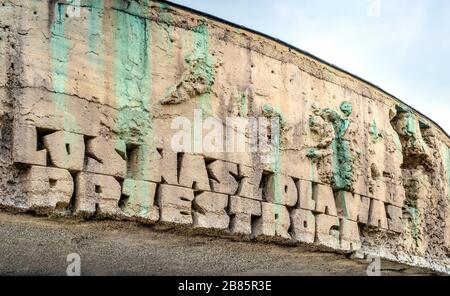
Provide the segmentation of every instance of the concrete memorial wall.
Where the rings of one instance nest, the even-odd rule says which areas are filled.
[[[362,255],[371,254],[414,265],[450,273],[450,139],[441,128],[415,110],[373,85],[301,51],[262,35],[165,2],[143,0],[41,1],[0,0],[0,207],[8,211],[87,219],[111,219],[137,221],[163,229],[175,228],[194,233],[291,244],[309,244],[315,248]]]

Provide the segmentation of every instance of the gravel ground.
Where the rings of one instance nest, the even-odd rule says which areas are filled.
[[[67,254],[78,253],[81,258],[81,269],[82,275],[258,275],[366,275],[367,262],[349,259],[345,256],[332,253],[316,252],[298,247],[281,246],[273,244],[238,242],[227,239],[199,236],[186,235],[169,231],[164,232],[129,222],[93,221],[88,222],[21,215],[16,215],[0,212],[0,275],[66,275]],[[430,271],[411,267],[382,260],[382,275],[434,275]]]

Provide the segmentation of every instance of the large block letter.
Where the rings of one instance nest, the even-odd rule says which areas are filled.
[[[210,177],[211,177],[210,181],[212,189],[215,192],[231,195],[235,195],[239,184],[234,176],[238,176],[238,165],[233,163],[225,162],[217,160],[207,165],[207,169]]]
[[[289,213],[285,206],[281,205],[262,202],[262,214],[260,218],[258,218],[253,226],[254,231],[253,236],[258,237],[258,236],[269,237],[280,237],[285,239],[289,239],[291,238],[288,232],[290,225],[290,220]]]
[[[154,204],[157,184],[152,182],[140,181],[127,179],[123,181],[122,195],[126,197],[122,205],[122,209],[126,217],[132,218],[136,218],[143,221],[148,222],[154,222],[158,221],[159,217],[159,208]]]
[[[194,155],[186,153],[182,155],[181,160],[179,178],[179,184],[184,187],[193,188],[200,191],[204,190],[209,191],[211,190],[207,173],[205,162],[201,155]]]
[[[291,226],[292,232],[291,234],[293,239],[300,242],[309,243],[314,243],[315,237],[315,217],[312,212],[308,210],[299,209],[295,209],[291,211],[290,215],[292,227]]]
[[[45,149],[39,150],[37,146],[38,140],[37,130],[35,126],[27,125],[23,125],[15,124],[13,131],[13,144],[12,151],[14,162],[17,163],[32,165],[36,165],[47,166],[47,152]]]
[[[159,188],[157,196],[157,203],[160,208],[160,222],[170,223],[177,224],[193,224],[192,214],[191,216],[192,201],[194,200],[194,193],[192,189],[179,187],[168,185],[162,184]]]
[[[337,194],[336,201],[337,210],[340,216],[344,217],[348,220],[354,221],[358,221],[358,218],[361,205],[361,196],[357,194],[352,193],[343,191],[339,191]]]
[[[43,137],[43,142],[46,149],[47,149],[53,166],[60,168],[68,169],[70,171],[79,171],[83,170],[84,159],[85,149],[84,139],[83,135],[76,134],[63,131],[58,131],[51,134],[47,135]]]
[[[223,194],[208,192],[203,192],[195,197],[194,202],[193,221],[194,227],[199,228],[226,229],[229,227],[230,219],[226,211],[228,203],[228,196]]]
[[[240,197],[236,196],[231,196],[230,198],[229,213],[232,217],[230,227],[231,232],[235,234],[250,235],[252,231],[252,227],[251,223],[252,221],[252,217],[261,217],[261,202],[254,200]]]
[[[260,188],[260,185],[263,173],[263,170],[243,165],[239,165],[239,177],[240,183],[237,195],[243,197],[258,200],[262,200],[262,188]]]
[[[336,204],[335,201],[333,192],[331,187],[326,185],[318,184],[314,184],[313,189],[313,197],[316,203],[316,208],[315,210],[316,212],[332,216],[337,216]]]
[[[119,203],[121,194],[121,188],[119,182],[114,178],[115,177],[82,172],[77,175],[76,182],[76,192],[75,215],[85,216],[88,217],[96,214],[102,216],[112,216],[121,215],[121,211],[119,207]]]
[[[73,178],[67,170],[54,168],[35,166],[31,166],[27,171],[24,177],[24,191],[27,196],[27,207],[31,209],[36,209],[50,211],[58,207],[66,207],[69,205],[74,189]]]
[[[336,250],[340,248],[339,218],[323,214],[316,215],[316,242],[319,244]]]
[[[292,207],[296,205],[298,198],[297,187],[292,177],[284,175],[271,175],[268,180],[266,190],[266,202],[273,203]]]
[[[372,199],[371,202],[369,218],[369,226],[370,226],[382,229],[388,229],[387,215],[386,214],[385,206],[384,202],[378,200]]]
[[[157,149],[153,146],[149,145],[140,145],[134,149],[130,149],[128,157],[128,175],[134,179],[160,183],[164,178],[164,182],[171,185],[178,185],[177,166],[177,154],[169,149]]]
[[[316,203],[314,199],[313,198],[313,182],[304,180],[300,180],[297,182],[298,188],[299,202],[298,207],[301,209],[314,211],[316,208]]]
[[[340,249],[344,251],[348,251],[352,252],[361,249],[361,243],[358,224],[357,222],[344,219],[340,219]]]
[[[125,158],[126,150],[125,143],[118,141],[108,140],[98,137],[87,140],[86,151],[87,156],[86,169],[87,172],[108,175],[124,178],[126,174],[127,164]]]
[[[371,199],[367,197],[363,196],[361,196],[360,206],[359,211],[358,218],[358,222],[362,224],[367,225],[369,221],[369,216]]]

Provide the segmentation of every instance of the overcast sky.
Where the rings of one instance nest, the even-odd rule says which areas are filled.
[[[363,78],[379,86],[428,116],[450,133],[450,1],[445,0],[269,0],[172,0],[172,1],[222,18],[283,40]]]

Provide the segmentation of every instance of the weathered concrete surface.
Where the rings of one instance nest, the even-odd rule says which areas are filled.
[[[161,232],[131,223],[104,221],[76,222],[65,219],[50,219],[0,213],[0,237],[5,238],[0,241],[0,275],[53,275],[66,276],[67,254],[78,253],[81,257],[81,275],[217,275],[240,276],[317,275],[366,276],[367,262],[348,259],[344,256],[330,253],[313,252],[302,248],[250,243],[188,235],[171,232]],[[382,275],[387,276],[410,275],[436,275],[431,271],[411,267],[382,260]]]
[[[194,229],[222,237],[299,245],[306,243],[317,248],[347,254],[372,254],[400,262],[450,273],[450,138],[430,120],[390,95],[360,79],[293,48],[257,34],[161,1],[139,0],[109,0],[75,1],[0,1],[0,207],[8,211],[73,218],[115,219],[186,230]],[[239,122],[249,123],[242,130],[235,126]],[[226,133],[237,131],[235,140]],[[278,123],[266,127],[263,122]],[[190,145],[180,145],[179,138]],[[260,138],[253,138],[256,129]]]

